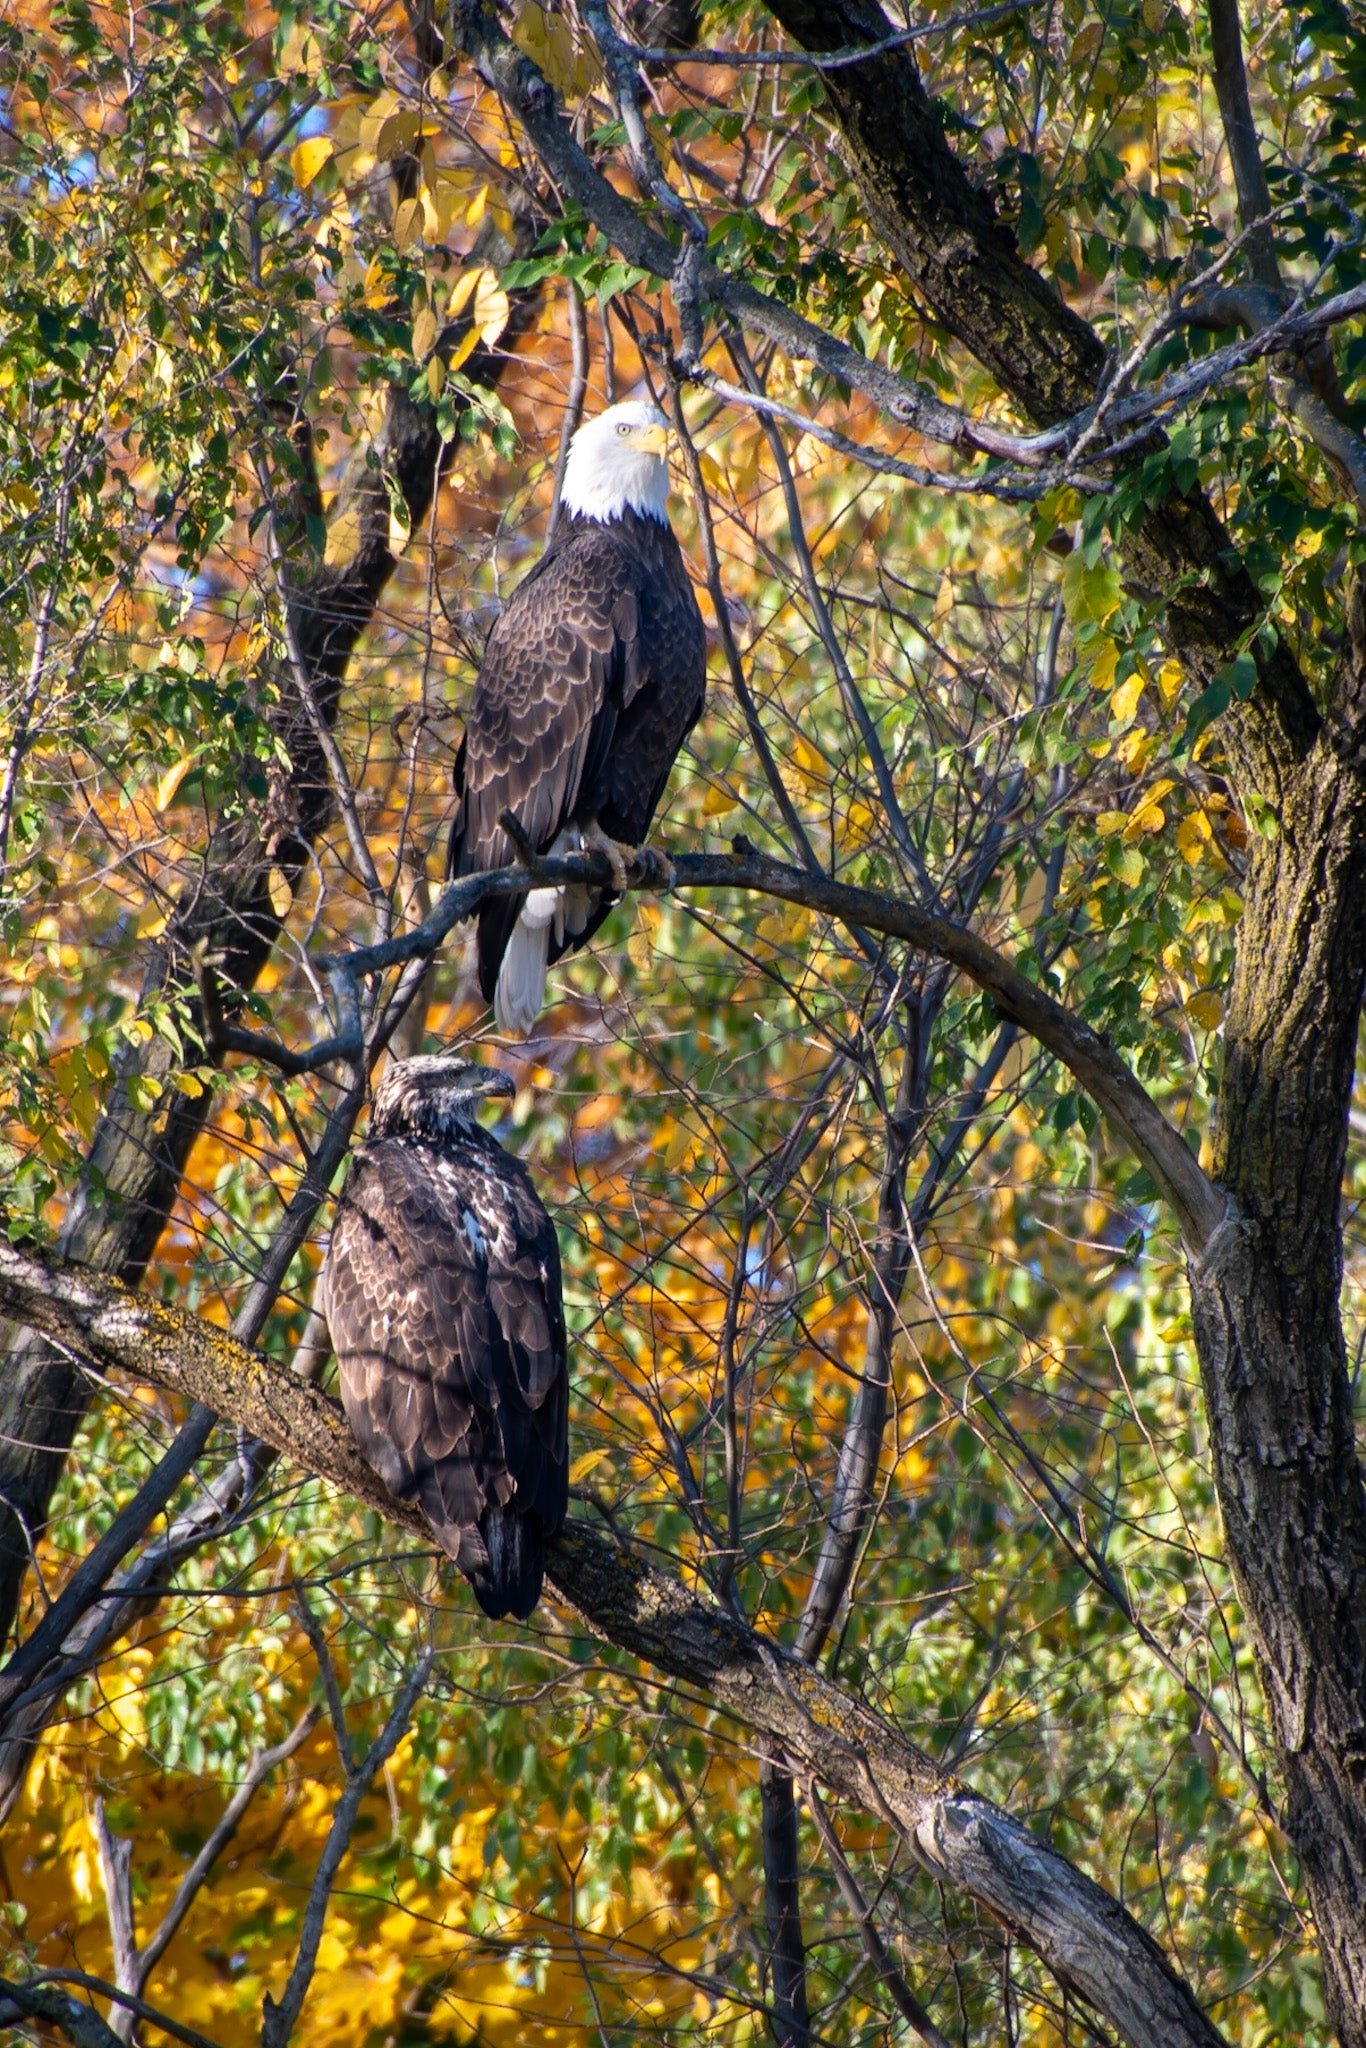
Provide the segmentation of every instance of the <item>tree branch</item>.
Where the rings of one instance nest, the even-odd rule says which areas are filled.
[[[1133,2048],[1222,2048],[1222,2039],[1150,1937],[1109,1894],[1006,1812],[974,1793],[857,1699],[718,1608],[707,1607],[680,1583],[599,1530],[572,1522],[548,1545],[547,1570],[554,1588],[597,1633],[665,1675],[697,1688],[812,1778],[894,1827],[928,1871],[990,1907]],[[199,1400],[407,1530],[429,1535],[417,1508],[393,1499],[361,1458],[338,1403],[195,1316],[138,1294],[116,1281],[0,1241],[0,1308],[108,1369],[122,1371]]]
[[[1073,1074],[1157,1183],[1172,1208],[1188,1249],[1197,1255],[1225,1215],[1225,1200],[1179,1134],[1109,1043],[970,929],[906,900],[846,884],[770,859],[738,837],[731,855],[676,855],[673,860],[677,888],[737,889],[769,895],[813,910],[856,931],[880,932],[948,962],[991,996],[1001,1014],[1028,1032]],[[524,890],[529,876],[541,884],[580,881],[603,884],[613,879],[606,857],[599,853],[540,859],[528,854],[518,865],[465,878],[448,888],[425,923],[383,944],[322,959],[330,971],[342,963],[356,976],[379,972],[435,950],[452,928],[492,897]],[[637,868],[631,874],[648,881],[651,871]]]

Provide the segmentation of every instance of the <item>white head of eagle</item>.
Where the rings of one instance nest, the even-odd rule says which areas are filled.
[[[667,521],[668,473],[664,458],[670,424],[658,406],[642,401],[629,401],[613,406],[579,427],[572,440],[561,495],[565,512],[604,523],[620,520],[628,509],[663,524]]]
[[[544,886],[491,899],[479,911],[478,958],[480,986],[504,1032],[530,1032],[542,1005],[548,963],[589,940],[625,888],[627,869],[646,836],[677,753],[704,706],[705,632],[687,566],[668,520],[667,419],[654,404],[629,400],[582,424],[572,438],[557,521],[546,552],[506,603],[488,641],[454,771],[458,805],[451,829],[449,871],[454,878],[504,867],[515,858],[501,819],[509,811],[539,854],[602,851],[611,865],[612,883]]]
[[[369,1137],[356,1153],[339,1204],[316,1301],[326,1318],[338,1364],[343,1405],[363,1456],[396,1496],[419,1503],[439,1542],[470,1580],[486,1614],[527,1617],[540,1595],[545,1543],[563,1524],[568,1497],[567,1360],[559,1257],[554,1227],[523,1165],[477,1123],[484,1101],[515,1093],[509,1076],[447,1054],[391,1063],[377,1091]]]

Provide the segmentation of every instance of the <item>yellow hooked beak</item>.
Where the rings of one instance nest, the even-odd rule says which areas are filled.
[[[668,448],[670,430],[666,426],[650,425],[636,431],[631,438],[637,446],[658,456],[664,456]]]

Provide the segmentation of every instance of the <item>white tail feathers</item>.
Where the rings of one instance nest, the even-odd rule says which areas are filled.
[[[550,917],[528,924],[524,909],[512,931],[500,967],[495,990],[494,1007],[497,1026],[504,1033],[526,1035],[532,1028],[543,1004],[548,955]],[[541,890],[533,892],[533,897],[556,896],[558,891]]]
[[[581,884],[535,888],[528,893],[501,962],[494,995],[495,1019],[500,1032],[529,1035],[543,1005],[551,930],[558,947],[567,936],[576,937],[587,928],[595,893]],[[576,827],[560,834],[550,851],[554,855],[579,850],[582,840]]]

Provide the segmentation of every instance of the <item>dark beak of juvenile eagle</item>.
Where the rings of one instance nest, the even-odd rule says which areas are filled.
[[[391,1063],[377,1089],[372,1113],[372,1135],[378,1137],[405,1130],[439,1136],[447,1129],[473,1124],[484,1101],[515,1096],[516,1084],[508,1074],[495,1067],[472,1063],[452,1054],[434,1054]]]

